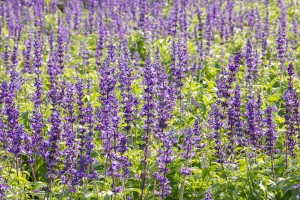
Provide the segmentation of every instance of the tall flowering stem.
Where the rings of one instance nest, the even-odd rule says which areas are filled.
[[[98,174],[95,172],[91,170],[91,165],[94,161],[94,158],[93,160],[92,155],[94,147],[93,136],[94,138],[94,121],[95,123],[94,114],[94,109],[91,102],[89,101],[87,104],[85,111],[85,115],[84,122],[86,123],[87,129],[88,134],[87,134],[85,139],[86,141],[85,146],[86,152],[85,161],[87,164],[87,166],[88,172],[86,176],[91,179],[97,177]],[[89,90],[89,85],[88,88]]]
[[[10,80],[7,85],[7,94],[4,98],[4,111],[5,115],[3,118],[7,123],[5,132],[7,144],[7,148],[6,150],[14,156],[14,160],[16,168],[17,174],[19,173],[19,166],[23,152],[26,151],[24,144],[24,141],[28,141],[28,136],[24,129],[23,125],[19,121],[20,114],[16,99],[17,97],[17,92],[20,91],[23,81],[18,71],[17,72],[17,68],[19,61],[19,56],[18,47],[19,46],[15,45],[11,54],[11,62],[7,69],[8,69],[9,76]]]
[[[91,171],[91,165],[93,161],[92,154],[94,147],[93,141],[94,131],[94,124],[96,121],[94,115],[94,109],[91,103],[92,102],[88,102],[86,107],[84,107],[84,96],[85,98],[83,80],[79,79],[75,85],[76,95],[76,102],[79,113],[76,118],[78,124],[80,125],[77,130],[78,134],[78,160],[76,174],[76,179],[75,183],[84,184],[84,189],[86,189],[86,183],[83,181],[86,179],[92,179],[97,175]],[[88,89],[89,91],[89,86]]]
[[[248,87],[251,87],[251,84],[253,84],[254,79],[257,78],[257,74],[258,70],[256,60],[255,61],[256,56],[253,48],[253,45],[250,39],[248,37],[247,42],[245,49],[245,55],[246,61],[245,59],[245,64],[247,67],[246,73],[245,77],[248,84],[249,84]]]
[[[241,89],[238,85],[236,87],[231,98],[229,102],[229,107],[227,113],[227,115],[228,133],[227,133],[229,140],[228,150],[232,160],[233,162],[235,155],[235,148],[237,144],[241,146],[243,146],[245,142],[244,137],[243,128],[243,122],[241,118]]]
[[[129,135],[134,118],[134,115],[136,112],[138,104],[138,100],[137,99],[134,95],[132,90],[132,86],[134,79],[133,70],[130,66],[129,64],[129,60],[130,52],[128,52],[127,47],[123,47],[124,48],[123,53],[123,57],[119,60],[118,64],[119,72],[119,80],[122,99],[121,103],[122,103],[123,116],[126,124],[125,129],[128,137]],[[125,44],[125,46],[129,45]]]
[[[61,138],[62,128],[62,118],[60,113],[58,109],[54,108],[53,109],[52,113],[48,121],[51,125],[51,127],[49,131],[48,132],[49,137],[48,140],[44,141],[43,145],[42,146],[42,154],[46,161],[48,183],[47,192],[48,197],[49,197],[51,189],[55,179],[58,177],[59,171],[58,167],[61,161],[60,160],[61,153],[59,143]]]
[[[192,173],[192,169],[189,166],[189,161],[195,156],[197,148],[198,149],[200,149],[204,147],[205,146],[200,144],[202,138],[201,133],[201,129],[198,118],[194,123],[193,128],[189,128],[184,132],[185,134],[184,143],[183,145],[179,145],[183,152],[181,155],[181,157],[183,157],[185,161],[185,165],[180,169],[181,174],[184,176],[184,179],[182,184],[181,193],[180,199],[183,199],[184,193],[184,188],[186,176],[188,176]]]
[[[47,73],[49,76],[50,88],[47,95],[49,99],[51,104],[51,108],[52,112],[48,121],[50,124],[50,128],[48,132],[48,139],[43,142],[41,146],[41,153],[44,158],[46,162],[47,174],[48,184],[46,189],[47,189],[46,193],[48,198],[50,196],[51,190],[54,180],[58,177],[59,173],[58,167],[61,162],[60,158],[61,154],[59,142],[61,141],[61,135],[63,130],[62,123],[62,117],[59,109],[61,102],[60,95],[62,94],[59,86],[58,77],[59,73],[61,73],[61,69],[57,61],[57,57],[53,54],[50,53],[47,68]]]
[[[33,98],[34,106],[34,110],[31,117],[30,122],[32,131],[31,140],[31,147],[28,161],[32,168],[33,177],[35,181],[37,181],[36,177],[36,173],[37,155],[39,152],[40,145],[42,144],[43,138],[42,134],[43,132],[43,127],[45,126],[43,120],[43,115],[41,110],[42,98],[42,79],[40,78],[42,63],[42,55],[43,53],[42,48],[40,42],[41,42],[39,36],[37,32],[35,32],[34,47],[34,72],[36,76],[34,85],[36,88],[35,93],[32,98]]]
[[[232,84],[233,83],[236,81],[236,73],[237,73],[239,69],[242,56],[241,51],[237,52],[233,59],[232,59],[228,65],[228,70],[224,68],[220,74],[218,76],[216,81],[217,85],[217,89],[218,103],[220,103],[223,110],[223,115],[224,113],[225,112],[229,105],[227,104],[229,104],[228,100],[231,94]]]
[[[105,170],[105,175],[112,177],[112,183],[111,188],[114,195],[115,200],[117,198],[116,194],[122,191],[125,181],[129,176],[128,166],[130,165],[128,158],[124,155],[127,150],[127,145],[126,147],[127,140],[126,136],[118,132],[118,127],[120,122],[120,118],[118,114],[119,110],[119,103],[115,93],[115,89],[117,80],[116,78],[115,69],[112,65],[114,64],[113,55],[114,55],[112,51],[114,48],[110,47],[109,50],[109,56],[103,63],[101,68],[99,72],[100,76],[99,84],[101,91],[101,96],[100,98],[102,105],[98,112],[98,116],[100,124],[97,129],[101,131],[101,135],[100,139],[102,139],[104,147],[104,152],[106,157]],[[122,181],[122,186],[118,186],[118,180]],[[113,45],[111,42],[111,46]]]
[[[295,135],[299,134],[299,103],[298,96],[294,90],[293,85],[292,78],[294,74],[294,69],[292,63],[290,63],[288,68],[287,71],[289,76],[288,87],[284,95],[285,104],[284,102],[285,110],[285,123],[286,129],[285,142],[284,142],[286,150],[285,151],[285,157],[286,169],[288,172],[288,156],[294,154],[294,148],[296,144],[295,138]]]
[[[33,47],[32,41],[32,37],[30,31],[27,39],[25,42],[25,46],[27,47],[23,50],[22,54],[23,52],[24,60],[24,66],[22,72],[25,73],[31,73],[32,71],[32,67],[31,63],[32,59],[32,45]]]
[[[277,111],[276,108],[269,106],[265,111],[265,117],[266,115],[264,122],[266,129],[265,133],[264,133],[266,140],[266,146],[268,153],[271,158],[272,166],[272,174],[273,178],[275,178],[274,165],[274,161],[275,147],[277,139],[277,137],[276,132],[277,134],[276,128],[276,124],[274,123],[273,114],[274,110],[275,112]]]
[[[277,57],[279,60],[281,65],[281,69],[282,68],[285,61],[286,53],[286,44],[287,40],[286,38],[284,29],[281,26],[278,31],[278,35],[276,41],[277,47],[276,45],[277,53]]]
[[[256,155],[256,151],[261,147],[261,141],[263,133],[261,127],[262,129],[262,123],[261,125],[262,120],[261,111],[261,106],[260,99],[256,100],[254,95],[253,93],[248,97],[248,101],[246,105],[246,115],[245,113],[246,121],[246,132],[248,135],[248,145],[252,147]]]
[[[172,89],[173,89],[177,99],[179,100],[180,124],[180,130],[182,127],[183,110],[182,101],[184,97],[182,91],[182,90],[184,86],[184,78],[188,71],[188,62],[187,58],[188,58],[187,46],[187,42],[185,38],[181,38],[178,42],[173,41],[172,48],[172,61],[170,69],[171,70],[172,82]],[[180,134],[179,133],[178,136],[178,140],[180,136]]]
[[[145,133],[143,137],[144,142],[145,142],[143,146],[144,154],[142,164],[143,164],[143,168],[141,176],[141,192],[140,199],[144,198],[145,187],[148,171],[147,166],[148,168],[148,157],[150,153],[150,146],[149,148],[151,136],[153,139],[153,134],[155,118],[155,101],[154,101],[156,90],[156,83],[157,81],[155,69],[151,60],[151,53],[149,50],[148,52],[143,72],[144,75],[143,80],[144,93],[143,98],[144,103],[141,115],[145,118],[144,125],[143,129]]]
[[[157,151],[158,155],[156,160],[159,170],[154,173],[154,178],[159,181],[160,185],[160,191],[156,193],[158,193],[161,199],[164,199],[171,194],[171,189],[170,182],[167,177],[167,175],[170,171],[168,165],[173,161],[175,157],[172,148],[177,141],[174,137],[172,132],[168,131],[168,123],[172,116],[172,114],[175,104],[175,94],[173,88],[169,85],[168,81],[168,77],[165,70],[164,66],[162,66],[160,62],[159,51],[157,51],[156,56],[156,60],[154,68],[156,69],[157,77],[157,103],[156,107],[157,113],[157,118],[155,130],[155,136],[159,139],[161,143],[161,147]]]
[[[65,118],[64,116],[63,126],[63,130],[62,139],[67,142],[65,143],[66,147],[62,152],[62,154],[64,162],[64,168],[59,172],[62,176],[62,183],[68,185],[71,192],[75,192],[75,186],[74,181],[76,177],[76,173],[74,173],[76,170],[76,159],[78,155],[78,145],[76,140],[75,127],[74,129],[76,119],[74,105],[75,97],[74,99],[75,89],[73,85],[68,85],[67,83],[63,83],[68,86],[66,88],[65,95],[62,101],[62,107],[64,110]]]
[[[223,115],[220,111],[220,109],[217,103],[215,103],[212,108],[211,113],[210,111],[209,124],[213,131],[210,139],[214,139],[216,144],[215,147],[216,153],[218,157],[217,162],[221,163],[223,170],[224,168],[224,161],[225,163],[224,156],[225,156],[223,150],[222,151],[223,145],[223,144],[221,140],[221,135],[220,131],[223,125],[222,119]]]
[[[9,144],[8,141],[8,137],[6,129],[8,129],[7,128],[4,117],[5,115],[5,109],[2,108],[4,105],[6,98],[7,97],[9,93],[9,89],[8,84],[6,81],[3,81],[0,86],[1,91],[0,96],[0,102],[1,108],[0,112],[1,116],[0,121],[0,138],[1,146],[3,150],[7,150]]]
[[[105,47],[105,38],[106,36],[105,29],[104,25],[102,21],[100,21],[98,30],[98,34],[96,50],[95,55],[96,60],[95,62],[99,68],[100,66],[101,68],[101,58],[103,54],[103,50]]]

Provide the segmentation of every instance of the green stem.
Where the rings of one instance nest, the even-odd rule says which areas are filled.
[[[184,175],[183,184],[182,182],[181,189],[181,193],[180,200],[183,200],[184,194],[185,185],[186,175]]]

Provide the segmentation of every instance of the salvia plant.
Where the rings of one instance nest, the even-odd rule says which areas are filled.
[[[300,199],[300,113],[299,92],[300,39],[299,34],[300,0],[236,0],[118,0],[1,0],[0,8],[0,200],[13,199],[67,199],[160,200],[239,199],[262,200]]]

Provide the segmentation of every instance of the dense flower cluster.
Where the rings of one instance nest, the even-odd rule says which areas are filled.
[[[180,0],[165,1],[161,0],[7,0],[0,3],[0,199],[110,199],[211,199],[215,198],[230,199],[260,199],[272,197],[280,199],[297,198],[299,173],[297,168],[300,133],[299,74],[299,2],[283,0],[234,1]],[[275,186],[265,183],[269,174]],[[257,182],[256,176],[264,174],[264,181]]]

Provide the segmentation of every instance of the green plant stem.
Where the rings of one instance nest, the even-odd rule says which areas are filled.
[[[156,184],[156,180],[154,181],[153,194],[153,200],[155,200],[155,196]]]
[[[186,175],[184,175],[183,182],[181,186],[181,191],[180,200],[183,200],[184,194],[185,185]]]
[[[63,184],[62,193],[60,197],[60,200],[62,200],[64,196],[65,186],[65,184]]]
[[[273,180],[275,180],[275,176],[274,165],[274,152],[273,151],[275,150],[272,150],[271,155],[272,171],[272,176]]]
[[[251,182],[250,186],[250,190],[251,194],[253,194],[252,181],[252,180],[249,174],[251,170],[251,166],[248,159],[248,149],[247,151],[248,147],[247,149],[246,147],[245,158],[247,169],[247,177],[250,182]]]

